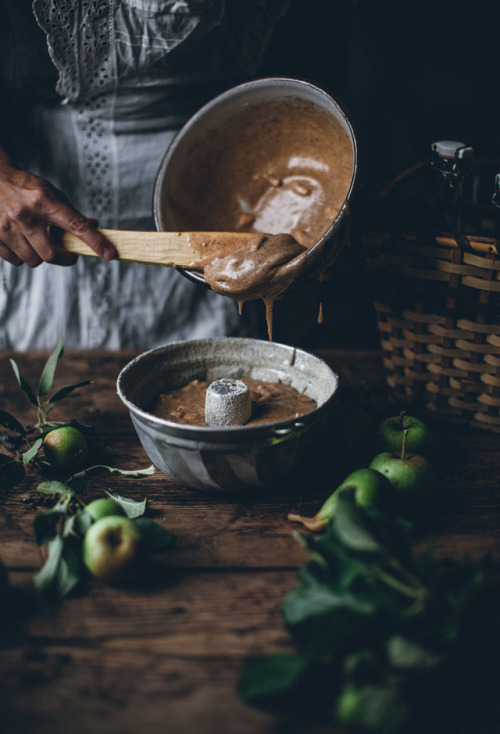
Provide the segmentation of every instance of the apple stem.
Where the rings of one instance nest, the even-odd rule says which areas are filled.
[[[407,414],[404,410],[400,412],[400,417],[399,415],[400,421],[400,427],[402,431],[404,428],[404,419]]]
[[[404,429],[403,432],[402,444],[401,453],[401,459],[404,460],[406,456],[406,446],[408,431],[408,429]]]

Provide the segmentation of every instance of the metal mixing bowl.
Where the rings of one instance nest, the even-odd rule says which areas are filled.
[[[219,95],[202,107],[180,130],[166,152],[159,168],[154,190],[153,209],[156,227],[159,231],[200,230],[199,220],[181,214],[176,200],[179,191],[187,192],[192,197],[195,211],[198,194],[193,185],[192,167],[203,170],[211,185],[204,195],[210,198],[210,211],[215,213],[216,222],[203,223],[201,229],[231,231],[235,228],[230,222],[218,221],[219,201],[224,189],[226,167],[236,157],[246,160],[248,181],[258,179],[272,160],[259,158],[259,151],[268,134],[268,127],[272,125],[275,135],[282,139],[281,123],[286,119],[288,101],[296,99],[309,108],[317,108],[330,120],[331,130],[322,140],[325,148],[339,135],[343,141],[337,162],[333,163],[329,175],[334,180],[339,180],[336,202],[325,202],[336,206],[339,212],[325,231],[308,250],[304,276],[315,276],[333,263],[349,240],[350,204],[357,175],[357,140],[349,118],[338,102],[324,90],[306,81],[284,77],[269,77],[241,84]],[[275,105],[269,113],[269,121],[239,136],[235,127],[220,141],[215,133],[224,125],[237,119],[246,119],[253,107],[267,103]],[[297,127],[292,139],[286,138],[289,149],[289,174],[300,174],[305,164],[301,160],[301,140],[303,128]],[[217,170],[206,170],[203,164],[199,165],[198,155],[208,148],[216,150]],[[188,278],[206,285],[203,275],[199,272],[181,271]],[[315,168],[321,165],[321,160],[310,160],[307,165]],[[288,230],[280,229],[264,233],[277,234]]]
[[[183,341],[157,348],[142,354],[127,364],[119,374],[117,382],[118,395],[129,410],[131,418],[144,449],[157,468],[183,486],[204,490],[217,490],[228,492],[276,489],[291,477],[307,456],[309,447],[318,438],[332,407],[338,384],[338,377],[323,360],[304,351],[280,344],[252,339],[219,337],[211,339]],[[159,394],[179,387],[194,379],[213,380],[218,378],[243,376],[274,382],[279,380],[290,385],[300,392],[306,389],[308,396],[316,402],[318,408],[300,417],[274,423],[216,428],[180,424],[159,418],[150,412]]]

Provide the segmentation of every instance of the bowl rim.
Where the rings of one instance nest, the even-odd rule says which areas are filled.
[[[119,398],[132,414],[143,422],[161,427],[167,433],[180,438],[199,433],[205,439],[223,437],[228,440],[236,439],[240,436],[245,438],[265,434],[278,438],[284,438],[292,433],[304,428],[310,423],[317,420],[329,411],[338,391],[339,385],[339,376],[323,359],[304,349],[280,343],[245,337],[227,337],[221,336],[177,341],[155,347],[135,356],[121,369],[116,381],[116,387]],[[333,389],[324,402],[313,410],[296,417],[279,421],[250,425],[213,427],[201,425],[182,424],[159,417],[139,407],[126,396],[123,383],[130,371],[135,369],[145,360],[150,359],[153,355],[166,351],[170,348],[181,348],[187,344],[220,343],[221,341],[235,343],[270,344],[287,351],[296,358],[297,354],[316,361],[327,369],[333,382]]]

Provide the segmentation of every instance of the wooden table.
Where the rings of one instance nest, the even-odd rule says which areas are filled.
[[[84,501],[103,495],[105,489],[137,499],[149,498],[150,515],[176,536],[176,548],[160,558],[145,587],[123,590],[93,581],[86,590],[53,609],[33,592],[31,579],[42,563],[32,532],[33,516],[42,509],[35,489],[39,479],[32,471],[20,486],[8,491],[0,489],[0,557],[6,562],[19,606],[19,615],[0,653],[0,730],[8,734],[89,734],[161,734],[258,734],[335,731],[279,721],[238,701],[235,688],[245,658],[292,649],[280,620],[279,607],[287,592],[296,585],[296,571],[308,558],[293,536],[287,513],[290,509],[311,515],[335,487],[333,477],[303,485],[286,496],[251,497],[208,495],[181,487],[160,473],[138,481],[104,473],[95,474],[84,492]],[[461,557],[467,553],[476,559],[489,552],[500,561],[500,436],[449,426],[439,432],[455,452],[448,464],[444,484],[451,500],[435,525],[434,542],[437,554]],[[92,352],[66,352],[58,367],[56,386],[91,378],[96,380],[56,415],[94,425],[108,444],[117,450],[116,466],[145,469],[149,464],[115,388],[116,376],[132,354]],[[32,407],[19,391],[7,357],[14,356],[24,376],[35,384],[47,355],[37,353],[3,354],[0,361],[0,406],[28,423],[33,418]],[[382,361],[379,352],[322,352],[346,386],[365,380],[375,392],[383,389]]]

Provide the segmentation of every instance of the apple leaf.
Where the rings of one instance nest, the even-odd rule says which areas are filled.
[[[58,534],[48,542],[48,555],[45,563],[39,572],[35,576],[33,580],[35,587],[39,590],[45,591],[54,587],[56,577],[58,572],[63,550],[64,544],[62,536]]]
[[[10,360],[11,365],[20,387],[22,391],[28,399],[32,404],[38,407],[38,401],[31,387],[27,381],[23,378],[19,370],[17,363],[12,359]]]
[[[335,529],[339,541],[347,548],[358,553],[369,554],[382,554],[384,550],[380,543],[371,530],[367,522],[363,522],[364,516],[359,513],[356,506],[353,492],[345,492],[338,495],[336,506],[336,513],[332,525]]]
[[[53,480],[41,482],[37,487],[37,491],[42,494],[51,495],[65,495],[69,492],[69,487],[61,481]]]
[[[66,596],[78,585],[82,577],[82,568],[80,554],[75,546],[72,538],[65,538],[59,533],[48,544],[48,557],[43,567],[35,576],[33,580],[35,586],[38,590],[55,599],[61,599]]]
[[[125,470],[108,466],[103,464],[96,464],[73,476],[82,476],[94,470],[101,469],[107,470],[110,474],[124,476],[124,477],[139,478],[153,475],[155,472],[155,467],[152,465],[145,469],[139,470]]]
[[[78,537],[83,537],[85,533],[93,523],[93,518],[88,512],[83,509],[76,511],[78,512],[65,520],[63,534],[65,536],[72,535]]]
[[[18,434],[22,436],[26,435],[25,429],[17,419],[8,412],[4,410],[0,410],[0,425],[10,431]]]
[[[52,408],[54,406],[58,403],[79,388],[93,384],[93,381],[89,380],[85,380],[78,383],[71,385],[66,386],[61,388],[57,391],[49,398],[48,402]]]
[[[288,630],[299,648],[310,656],[329,655],[352,644],[352,636],[358,637],[372,626],[374,607],[372,602],[358,597],[349,591],[337,587],[315,563],[299,571],[299,586],[288,594],[282,607],[283,619]]]
[[[0,454],[0,488],[9,489],[19,484],[23,481],[25,474],[25,470],[22,463],[5,454]]]
[[[147,505],[147,501],[146,497],[143,501],[136,501],[108,491],[106,491],[106,494],[117,502],[122,508],[127,516],[132,519],[139,518],[145,514]]]
[[[58,524],[60,520],[60,513],[52,511],[44,512],[36,515],[33,521],[33,525],[35,540],[38,546],[44,545],[50,542],[56,534]]]
[[[38,388],[38,394],[40,397],[46,395],[52,387],[55,373],[59,360],[63,353],[63,342],[62,337],[59,337],[58,343],[56,347],[49,357],[43,369]]]
[[[299,686],[311,666],[311,660],[298,654],[281,654],[252,660],[245,668],[239,683],[239,695],[245,702],[265,708],[269,705],[275,706],[280,697]]]
[[[175,543],[173,536],[160,524],[148,518],[142,517],[138,517],[135,521],[140,528],[145,546],[145,550],[149,553],[153,553],[162,552],[171,548]]]
[[[73,543],[65,541],[57,575],[56,580],[57,585],[56,590],[56,594],[58,598],[63,598],[70,594],[81,582],[83,573],[82,568],[81,556],[78,549],[74,547]]]
[[[31,448],[23,454],[23,463],[28,464],[36,457],[43,443],[43,438],[38,438],[33,444]]]

